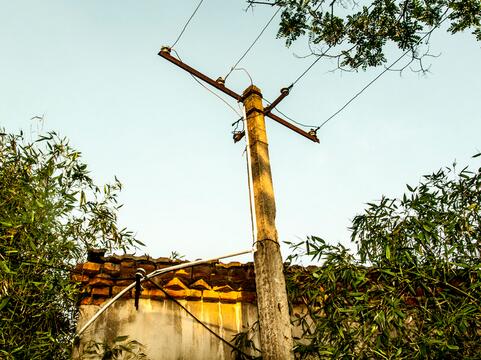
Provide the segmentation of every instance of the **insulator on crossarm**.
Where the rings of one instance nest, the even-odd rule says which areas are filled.
[[[161,48],[161,52],[170,54],[171,50],[171,48],[167,46],[162,46]]]

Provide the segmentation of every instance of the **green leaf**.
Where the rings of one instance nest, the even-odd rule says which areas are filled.
[[[397,276],[396,275],[395,273],[388,269],[381,269],[381,272],[385,273],[393,277]]]
[[[459,346],[455,345],[447,344],[446,347],[451,350],[458,350],[460,349]]]
[[[114,343],[121,342],[122,342],[128,339],[130,337],[127,335],[123,335],[121,336],[117,336],[113,341]]]
[[[53,133],[40,136],[39,141],[30,143],[21,135],[0,136],[0,295],[0,319],[0,357],[24,359],[70,359],[72,330],[75,326],[76,301],[79,297],[82,288],[71,282],[69,271],[63,271],[74,263],[82,263],[87,259],[86,248],[105,246],[108,251],[125,250],[136,244],[134,234],[124,229],[118,231],[117,210],[120,205],[117,201],[119,186],[107,186],[108,198],[97,192],[98,187],[86,174],[87,168],[66,141]],[[84,194],[85,207],[78,207],[78,193]]]
[[[8,303],[10,299],[9,297],[3,297],[0,302],[0,310],[2,310]]]

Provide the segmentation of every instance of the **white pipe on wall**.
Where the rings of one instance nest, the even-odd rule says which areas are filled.
[[[156,270],[147,275],[139,281],[143,282],[146,280],[167,272],[173,271],[184,268],[202,264],[218,260],[232,257],[249,253],[252,253],[253,250],[240,251],[242,252],[233,253],[221,256],[203,260],[198,260],[190,262],[184,263],[161,269]],[[79,338],[84,331],[104,312],[116,301],[120,298],[127,292],[135,286],[136,282],[134,282],[125,288],[103,306],[99,310],[78,332],[75,336],[74,340]]]

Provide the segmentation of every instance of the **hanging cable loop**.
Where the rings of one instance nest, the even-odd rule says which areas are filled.
[[[231,126],[235,126],[234,130],[232,132],[234,143],[236,143],[242,139],[245,135],[244,123],[243,120],[244,120],[242,117],[235,122],[231,124]],[[238,130],[239,124],[242,122],[243,129],[242,130]]]

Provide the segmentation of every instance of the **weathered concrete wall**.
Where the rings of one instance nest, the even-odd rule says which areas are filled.
[[[139,309],[135,310],[134,299],[136,295],[134,288],[128,292],[95,321],[82,336],[79,343],[74,347],[74,356],[78,358],[85,352],[86,345],[93,342],[111,344],[116,337],[128,335],[131,340],[136,340],[145,346],[145,352],[150,359],[178,360],[183,359],[233,359],[232,348],[213,335],[171,299],[176,299],[213,331],[231,343],[234,335],[251,327],[257,321],[257,309],[255,301],[255,285],[253,265],[236,263],[224,264],[212,263],[163,274],[153,279],[156,285],[148,281],[142,283],[142,291],[139,296]],[[133,282],[136,269],[142,266],[148,273],[180,262],[164,258],[154,259],[148,257],[120,256],[104,257],[102,253],[89,253],[89,261],[78,266],[72,276],[73,280],[81,284],[83,291],[79,306],[78,330],[82,327],[98,310],[109,299]],[[259,349],[259,342],[256,336],[253,341]],[[158,288],[164,289],[168,296]]]
[[[135,308],[133,299],[118,301],[101,316],[84,334],[80,343],[76,348],[76,354],[82,353],[85,346],[89,341],[101,342],[110,342],[118,336],[129,335],[129,339],[135,339],[145,346],[145,352],[150,359],[178,360],[213,359],[232,359],[231,348],[210,333],[173,301],[166,300],[162,301],[147,299],[140,299],[138,311]],[[247,303],[220,303],[179,300],[182,304],[212,330],[228,341],[244,327],[250,327],[257,319],[257,309],[255,305]],[[98,311],[100,307],[96,305],[84,305],[80,307],[79,328]],[[259,340],[255,339],[257,348]]]

